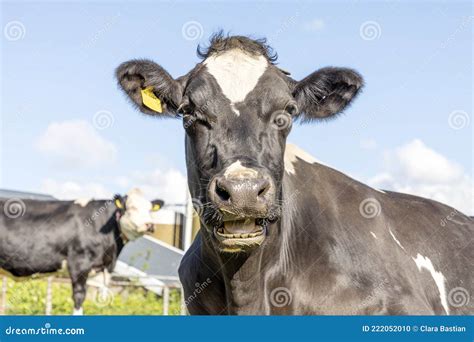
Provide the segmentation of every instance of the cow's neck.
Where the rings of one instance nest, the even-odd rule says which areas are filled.
[[[113,239],[113,244],[110,246],[114,246],[115,251],[110,251],[113,255],[113,261],[117,258],[124,246],[126,242],[122,233],[121,233],[119,220],[120,218],[120,214],[116,208],[113,206],[108,210],[107,215],[109,219],[100,229],[100,231],[106,239]]]
[[[250,253],[219,253],[213,244],[212,239],[212,235],[204,229],[202,231],[203,239],[201,255],[206,266],[215,270],[215,277],[225,285],[225,298],[222,299],[226,302],[228,312],[234,314],[251,314],[265,309],[265,301],[255,301],[256,293],[258,298],[265,298],[263,293],[265,281],[262,277],[267,274],[266,270],[275,267],[271,261],[280,248],[277,233],[271,234],[267,237],[263,245],[257,248]],[[269,230],[276,232],[280,230],[280,223],[278,222],[269,226]]]

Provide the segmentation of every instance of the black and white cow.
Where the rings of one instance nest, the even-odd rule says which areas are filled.
[[[414,196],[376,190],[318,162],[306,153],[285,143],[293,120],[309,121],[328,118],[342,112],[364,85],[362,77],[352,69],[328,67],[316,71],[298,82],[275,65],[275,56],[263,40],[252,40],[242,36],[226,37],[217,33],[207,49],[197,49],[203,61],[187,74],[175,79],[159,65],[149,60],[130,60],[117,68],[119,85],[142,112],[157,116],[181,114],[184,125],[188,182],[192,196],[202,202],[201,218],[202,228],[181,263],[179,272],[185,291],[187,305],[191,314],[436,314],[474,314],[474,265],[474,223],[472,219],[441,203]],[[141,96],[143,89],[151,90],[162,106],[158,108]]]
[[[2,210],[0,217],[0,271],[14,277],[27,277],[52,273],[62,269],[66,263],[72,283],[74,306],[74,314],[82,314],[82,306],[86,293],[86,282],[91,271],[113,271],[118,256],[127,241],[134,239],[153,229],[153,214],[164,202],[160,200],[151,202],[144,198],[139,189],[133,189],[124,197],[116,195],[114,200],[84,200],[70,201],[10,200],[0,199],[0,206]]]

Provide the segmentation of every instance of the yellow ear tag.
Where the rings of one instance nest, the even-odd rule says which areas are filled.
[[[116,207],[120,209],[124,209],[123,208],[121,201],[118,199],[116,199],[115,202]]]
[[[153,205],[152,210],[153,211],[157,211],[162,207],[158,204],[154,204],[156,205]]]
[[[151,86],[141,90],[142,101],[144,105],[145,106],[154,111],[160,113],[162,113],[162,107],[160,99],[156,97],[156,96],[153,92],[153,87]]]

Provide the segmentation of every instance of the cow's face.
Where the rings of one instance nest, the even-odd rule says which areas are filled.
[[[161,101],[163,113],[181,114],[186,134],[186,152],[189,184],[192,195],[203,204],[201,220],[220,251],[231,252],[249,251],[262,243],[266,236],[268,224],[278,219],[280,211],[282,181],[284,170],[283,164],[286,139],[291,129],[293,120],[300,117],[304,120],[327,118],[343,110],[362,87],[362,78],[354,70],[339,68],[325,68],[315,72],[298,83],[273,64],[267,48],[262,42],[250,40],[244,37],[216,37],[211,43],[209,50],[203,54],[204,60],[185,76],[175,80],[162,68],[153,62],[145,60],[136,60],[124,63],[116,70],[119,83],[141,111],[148,114],[159,115],[144,104],[140,90],[152,87],[154,93]]]
[[[139,189],[133,189],[123,197],[119,195],[115,196],[114,201],[119,213],[119,223],[121,231],[126,237],[129,240],[133,240],[141,236],[147,232],[153,232],[153,228],[156,221],[153,214],[160,209],[163,204],[163,201],[159,200],[150,201],[145,198]]]

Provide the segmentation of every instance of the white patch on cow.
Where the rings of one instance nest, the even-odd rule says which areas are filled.
[[[267,59],[263,55],[255,56],[251,55],[239,49],[232,49],[223,53],[210,56],[203,62],[206,66],[208,71],[216,80],[225,96],[230,100],[233,111],[236,115],[240,115],[239,111],[234,106],[234,104],[245,100],[246,96],[254,89],[257,84],[259,79],[265,71],[268,65]]]
[[[255,178],[258,176],[258,172],[256,170],[246,167],[241,164],[240,160],[238,160],[232,164],[225,170],[224,175],[225,178],[231,177],[234,178]]]
[[[373,239],[377,239],[377,237],[375,233],[371,231],[370,230],[370,234],[375,238]]]
[[[73,314],[75,316],[82,316],[83,314],[83,309],[81,306],[79,309],[75,309],[74,307]]]
[[[77,204],[81,206],[82,207],[86,207],[88,203],[93,199],[89,198],[79,198],[74,201],[74,204]]]
[[[430,272],[433,279],[438,288],[440,295],[440,301],[446,312],[449,316],[449,309],[447,301],[446,291],[445,284],[446,279],[442,273],[438,271],[436,271],[431,261],[428,257],[425,257],[418,253],[416,258],[412,258],[415,262],[419,271],[425,269]]]
[[[389,229],[389,232],[394,241],[404,250],[406,249],[404,247],[396,237],[392,231],[390,227]]]
[[[306,152],[295,145],[291,144],[287,144],[285,149],[284,160],[285,171],[290,174],[295,174],[295,163],[297,162],[297,158],[301,159],[306,162],[311,164],[316,163],[327,166]]]
[[[240,111],[236,108],[235,109],[235,104],[233,103],[232,102],[231,107],[232,111],[238,116],[240,115]]]

